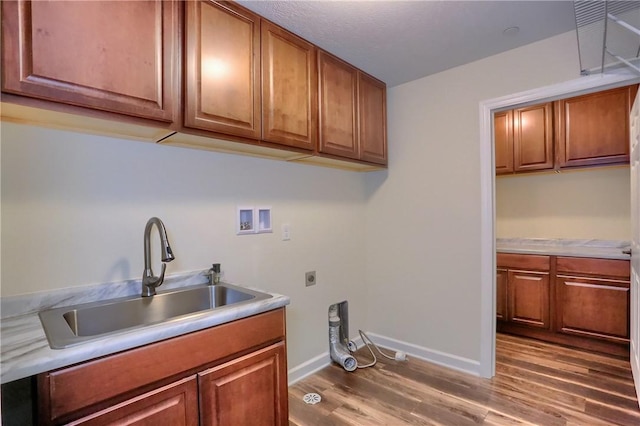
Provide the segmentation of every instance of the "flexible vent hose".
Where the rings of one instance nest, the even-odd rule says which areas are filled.
[[[347,371],[351,372],[357,369],[357,361],[351,354],[343,342],[340,342],[340,318],[333,314],[329,319],[329,332],[330,352],[330,356],[333,361],[339,364]]]

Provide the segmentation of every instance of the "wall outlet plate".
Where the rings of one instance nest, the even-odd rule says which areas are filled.
[[[307,287],[315,285],[317,281],[316,278],[316,271],[310,271],[305,273],[305,286]]]

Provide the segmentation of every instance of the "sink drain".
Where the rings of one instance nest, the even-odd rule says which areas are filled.
[[[321,401],[321,397],[319,394],[315,393],[308,393],[303,396],[303,401],[307,404],[315,405]]]

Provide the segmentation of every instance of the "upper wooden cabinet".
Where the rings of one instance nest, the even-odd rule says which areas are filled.
[[[2,90],[5,95],[2,120],[25,121],[51,127],[146,140],[165,144],[241,154],[362,171],[378,170],[387,165],[386,112],[386,85],[327,53],[318,60],[318,49],[312,44],[231,1],[204,0],[92,1],[33,1],[2,1]],[[318,84],[319,67],[324,79]],[[321,129],[319,114],[320,107],[323,111]]]
[[[261,26],[262,40],[261,52],[262,62],[262,109],[263,113],[262,132],[262,139],[269,142],[310,150],[315,149],[317,138],[317,71],[315,62],[316,48],[306,41],[267,21],[262,20]]]
[[[546,103],[497,113],[494,117],[495,164],[497,174],[505,174],[509,173],[553,169],[553,144],[552,103]]]
[[[260,17],[230,2],[190,1],[185,3],[186,8],[185,23],[185,126],[195,128],[259,140],[261,134],[260,73]]]
[[[318,55],[320,109],[319,142],[318,152],[383,164],[387,164],[386,117],[386,88],[385,84],[363,73],[354,67],[326,52],[320,51]]]
[[[558,158],[559,167],[567,167],[588,166],[629,162],[629,114],[638,86],[634,85],[562,100],[556,102],[557,126]]]
[[[513,110],[514,172],[553,169],[553,146],[552,103],[546,103],[543,104]]]
[[[359,109],[360,149],[361,153],[360,158],[365,161],[386,165],[387,163],[387,140],[386,117],[386,85],[382,82],[359,71],[358,75]]]
[[[318,54],[320,112],[319,127],[319,152],[357,159],[360,157],[358,107],[358,70],[345,62],[321,50]]]
[[[173,103],[176,96],[174,89],[176,71],[180,64],[177,45],[179,18],[179,2],[158,0],[129,2],[95,1],[88,2],[30,1],[2,1],[3,68],[2,75],[2,91],[51,101],[167,122],[174,121]]]
[[[495,166],[497,174],[513,173],[513,111],[509,110],[510,111],[497,112],[494,116],[494,135],[495,157]]]
[[[632,102],[638,89],[638,85],[633,85],[543,104],[496,113],[494,117],[494,138],[496,175],[532,171],[614,164],[629,164],[629,115]]]

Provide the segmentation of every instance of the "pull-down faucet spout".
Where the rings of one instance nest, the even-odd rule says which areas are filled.
[[[153,217],[147,222],[144,233],[144,270],[142,280],[142,296],[145,297],[156,295],[156,288],[163,284],[166,267],[166,263],[175,259],[168,241],[164,225],[158,217]],[[153,226],[155,224],[160,236],[162,268],[159,277],[154,276],[151,266],[150,233]]]

